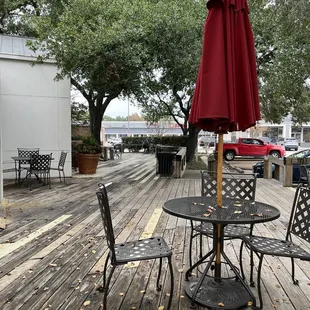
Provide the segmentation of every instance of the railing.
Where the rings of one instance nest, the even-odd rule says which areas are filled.
[[[175,156],[175,177],[177,178],[181,178],[184,173],[186,169],[186,147],[182,147]]]
[[[264,178],[269,179],[273,178],[272,173],[272,166],[273,164],[275,168],[274,173],[274,178],[281,182],[281,184],[282,182],[284,187],[291,187],[293,184],[293,165],[310,165],[310,158],[285,157],[284,159],[275,158],[270,156],[264,160]]]

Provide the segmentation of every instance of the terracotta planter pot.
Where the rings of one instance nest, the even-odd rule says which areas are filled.
[[[77,156],[79,172],[81,174],[95,174],[99,159],[99,155],[101,154],[78,154]]]

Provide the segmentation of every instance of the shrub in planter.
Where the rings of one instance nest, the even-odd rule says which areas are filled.
[[[93,136],[87,136],[82,139],[82,143],[77,145],[76,147],[77,155],[77,159],[78,163],[79,173],[84,174],[92,174],[96,173],[96,169],[98,164],[99,158],[99,156],[101,152],[101,147]]]

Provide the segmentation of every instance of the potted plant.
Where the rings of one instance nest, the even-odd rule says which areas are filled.
[[[95,174],[99,159],[99,156],[101,152],[101,147],[93,136],[82,137],[82,143],[77,145],[76,147],[77,155],[77,159],[78,163],[79,173],[84,174]]]

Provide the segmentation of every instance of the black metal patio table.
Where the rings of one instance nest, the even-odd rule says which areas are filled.
[[[213,224],[213,248],[190,268],[186,273],[186,280],[189,280],[192,270],[201,264],[209,258],[207,265],[201,276],[187,282],[185,286],[185,291],[192,301],[192,305],[197,303],[207,307],[219,309],[236,309],[247,305],[250,301],[255,308],[256,304],[255,297],[248,286],[241,277],[238,270],[229,259],[225,253],[224,248],[224,227],[229,224],[253,224],[267,222],[279,218],[281,212],[276,208],[264,203],[223,197],[223,202],[222,207],[218,207],[216,201],[216,197],[195,196],[172,199],[164,203],[163,210],[169,214],[186,219],[203,222],[208,222]],[[235,277],[223,278],[221,270],[222,256],[235,275]],[[213,262],[215,262],[214,271],[214,277],[211,277],[207,274]]]

